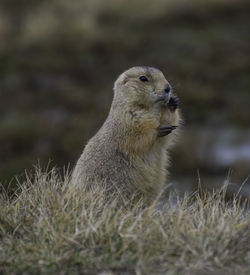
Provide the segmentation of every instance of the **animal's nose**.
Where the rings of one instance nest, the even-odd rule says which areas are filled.
[[[164,91],[167,93],[169,93],[171,90],[171,86],[169,84],[165,87]]]

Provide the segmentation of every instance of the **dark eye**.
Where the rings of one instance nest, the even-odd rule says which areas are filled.
[[[139,79],[144,82],[148,81],[148,78],[145,76],[140,76]]]

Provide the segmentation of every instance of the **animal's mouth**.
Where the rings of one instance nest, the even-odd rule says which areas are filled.
[[[171,91],[167,92],[166,94],[165,90],[162,94],[157,97],[156,102],[160,102],[168,104],[171,96]]]

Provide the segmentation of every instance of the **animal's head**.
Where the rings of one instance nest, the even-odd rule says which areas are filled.
[[[120,75],[116,81],[114,85],[114,99],[113,104],[119,104],[120,106],[125,103],[132,105],[151,106],[157,102],[162,100],[167,101],[170,97],[171,91],[171,87],[161,71],[155,68],[151,67],[141,66],[133,67],[129,69]]]

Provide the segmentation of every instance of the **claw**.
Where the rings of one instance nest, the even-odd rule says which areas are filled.
[[[179,105],[179,98],[176,96],[172,96],[169,101],[168,103],[168,107],[169,106],[171,111],[175,111],[178,107]]]
[[[158,137],[162,137],[167,135],[171,133],[171,132],[177,128],[177,126],[162,126],[164,127],[159,127],[158,132]]]

